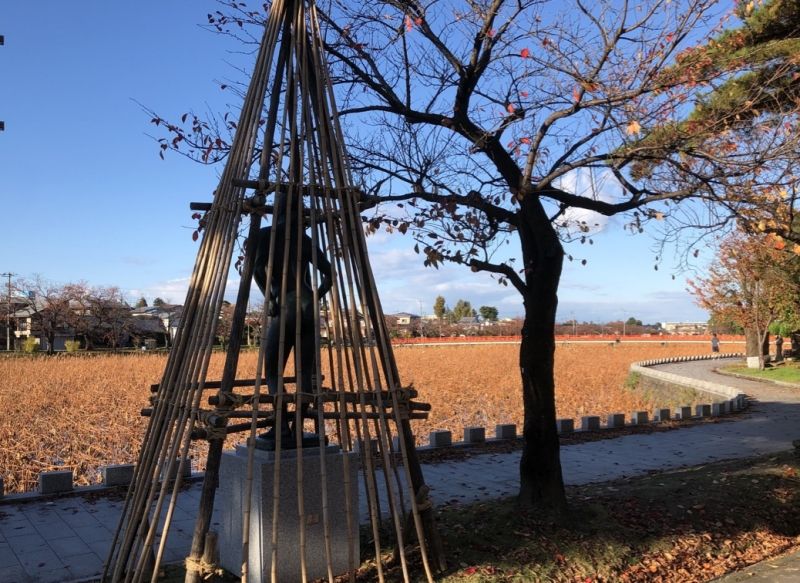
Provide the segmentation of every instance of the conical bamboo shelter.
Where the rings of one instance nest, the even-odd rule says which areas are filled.
[[[247,487],[242,499],[242,580],[248,580],[252,487],[257,443],[273,451],[271,524],[265,529],[272,581],[283,581],[277,551],[286,545],[294,548],[304,581],[308,553],[325,553],[328,581],[336,576],[331,563],[332,509],[344,509],[349,540],[348,571],[358,568],[352,540],[364,519],[347,487],[343,499],[332,499],[328,485],[355,475],[351,464],[358,464],[377,558],[385,557],[385,545],[395,546],[394,564],[404,580],[410,579],[406,550],[416,540],[426,577],[444,566],[409,421],[426,415],[426,405],[414,402],[415,392],[401,385],[370,266],[358,207],[359,193],[352,185],[313,1],[274,0],[271,9],[231,150],[213,201],[203,219],[204,230],[179,329],[162,378],[154,390],[149,424],[103,577],[106,582],[157,580],[192,440],[205,439],[210,445],[186,581],[199,581],[214,570],[210,525],[217,487],[228,477],[219,473],[225,438],[232,433],[247,432]],[[249,220],[241,278],[223,374],[220,380],[206,378],[232,255],[244,216]],[[254,277],[264,296],[263,330],[256,367],[247,378],[236,378],[246,309]],[[322,500],[320,521],[325,532],[323,550],[306,548],[306,509],[311,490]],[[290,532],[282,523],[280,483],[295,483],[297,528]],[[312,455],[319,475],[311,478],[303,472]],[[333,455],[339,455],[344,469],[328,469]],[[332,443],[344,453],[358,451],[358,456],[330,453]],[[383,581],[385,568],[379,558],[376,576]],[[294,452],[292,465],[281,461]]]

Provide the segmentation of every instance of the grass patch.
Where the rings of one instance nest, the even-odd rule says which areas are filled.
[[[641,379],[641,374],[637,372],[630,372],[627,377],[623,385],[625,389],[632,391],[638,389],[640,385]]]
[[[778,366],[769,366],[763,370],[755,369],[740,365],[732,365],[719,368],[721,371],[754,378],[788,383],[800,385],[800,363],[794,362],[786,362]]]
[[[683,582],[706,581],[788,550],[800,544],[800,460],[793,452],[750,460],[716,463],[684,470],[661,473],[635,479],[571,488],[569,515],[556,519],[535,513],[520,513],[513,499],[438,509],[438,520],[451,570],[437,579],[446,583],[531,582]],[[375,581],[375,570],[367,561],[359,574],[358,581]],[[388,581],[401,579],[390,567]],[[370,548],[367,540],[363,540],[361,550]]]

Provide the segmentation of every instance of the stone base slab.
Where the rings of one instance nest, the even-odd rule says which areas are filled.
[[[360,560],[359,552],[358,454],[352,452],[344,453],[336,446],[327,446],[325,456],[327,502],[333,574],[338,575],[358,567]],[[220,485],[216,499],[220,514],[220,564],[234,575],[240,575],[242,560],[243,503],[247,473],[247,448],[239,446],[237,450],[223,453],[220,470]],[[254,474],[252,486],[249,538],[248,579],[251,583],[268,583],[271,578],[275,453],[256,450],[254,454]],[[298,449],[281,452],[280,462],[277,561],[279,582],[301,582],[300,521],[297,490]],[[320,451],[317,447],[302,450],[304,520],[305,524],[305,561],[308,580],[327,578],[327,567],[323,513]],[[350,520],[350,538],[348,532],[346,492],[349,492]]]

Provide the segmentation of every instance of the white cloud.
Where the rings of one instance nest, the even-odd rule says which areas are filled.
[[[555,186],[567,192],[590,199],[611,202],[618,198],[621,186],[610,170],[593,170],[585,168],[579,168],[566,174],[555,182]],[[602,231],[609,221],[608,217],[592,211],[578,208],[569,208],[563,216],[563,221],[569,224],[569,232],[573,234],[578,232],[577,225],[585,222],[590,228],[590,233],[596,233]]]
[[[168,303],[179,304],[184,304],[189,287],[190,277],[183,277],[162,281],[154,282],[143,287],[128,290],[128,297],[135,300],[143,296],[150,301],[158,297]],[[229,277],[226,283],[225,299],[234,302],[239,283],[239,279]],[[255,293],[258,293],[257,288],[254,287]]]
[[[129,296],[135,298],[144,297],[151,301],[155,298],[158,297],[169,303],[182,304],[187,294],[190,278],[185,276],[184,278],[177,278],[158,282],[154,282],[141,288],[132,289],[128,290]]]
[[[489,305],[497,307],[502,316],[513,316],[522,312],[521,297],[511,288],[500,285],[484,273],[473,273],[467,267],[445,264],[437,269],[423,266],[423,256],[412,252],[410,239],[390,236],[382,240],[369,238],[370,258],[374,275],[385,312],[390,313],[402,311],[425,314],[430,314],[436,296],[443,295],[451,307],[459,299],[469,300],[476,309],[482,305]]]
[[[704,321],[708,319],[708,314],[693,303],[691,296],[685,293],[677,292],[656,291],[643,294],[639,300],[622,300],[618,297],[612,297],[607,300],[599,300],[595,298],[584,300],[577,300],[573,299],[561,301],[558,310],[557,321],[563,321],[575,318],[580,321],[586,321],[605,322],[619,320],[624,320],[630,317],[634,317],[646,323],[652,323],[666,321]]]

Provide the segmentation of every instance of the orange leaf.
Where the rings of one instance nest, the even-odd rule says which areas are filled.
[[[529,58],[530,56],[530,52],[528,48],[523,48],[520,52],[520,56],[523,58]]]
[[[629,135],[633,135],[638,134],[641,130],[641,126],[637,121],[633,120],[634,121],[629,122],[626,128],[626,133]]]
[[[531,139],[527,137],[523,137],[521,138],[520,139],[520,143],[530,145],[531,143]]]
[[[508,113],[513,114],[515,110],[515,106],[513,104],[509,103],[506,108],[508,112]]]

